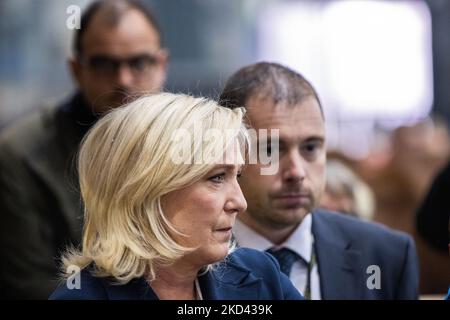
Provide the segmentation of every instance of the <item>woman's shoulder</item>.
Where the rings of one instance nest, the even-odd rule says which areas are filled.
[[[240,278],[244,274],[250,275],[243,278],[246,282],[259,281],[260,285],[258,295],[258,299],[282,299],[293,300],[302,299],[301,295],[294,287],[287,276],[280,271],[279,264],[273,256],[266,252],[256,250],[248,248],[239,248],[228,256],[227,260],[228,282],[236,283],[235,278]],[[242,282],[240,285],[242,290]]]
[[[96,300],[107,299],[107,291],[104,283],[105,279],[94,276],[90,268],[86,268],[74,273],[62,281],[60,284],[49,298],[51,300]]]

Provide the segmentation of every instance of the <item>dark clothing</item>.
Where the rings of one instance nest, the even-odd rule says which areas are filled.
[[[419,277],[418,262],[413,239],[404,233],[392,230],[382,225],[366,222],[336,213],[332,213],[317,209],[313,214],[312,230],[317,258],[320,279],[322,299],[378,299],[382,300],[401,299],[418,299],[418,291]],[[380,288],[372,287],[377,271],[377,267],[379,272]]]
[[[2,132],[0,139],[0,292],[1,298],[24,299],[46,299],[56,286],[55,278],[58,272],[58,259],[62,251],[70,244],[78,245],[81,239],[82,221],[82,206],[78,188],[75,157],[77,149],[82,138],[97,118],[92,113],[80,94],[76,94],[67,102],[55,108],[44,108],[20,120]]]
[[[417,214],[417,221],[416,219],[418,233],[431,245],[444,253],[448,253],[448,246],[450,242],[449,236],[450,220],[450,162],[445,169],[440,172],[434,180],[428,193]]]
[[[241,248],[231,254],[219,265],[198,278],[202,294],[204,300],[301,300],[302,296],[295,288],[286,275],[282,274],[276,260],[269,254],[246,248]],[[80,284],[81,289],[68,289],[65,283],[60,285],[49,299],[56,300],[156,300],[159,298],[143,278],[136,279],[125,285],[115,285],[112,279],[95,277],[86,269],[81,271]]]

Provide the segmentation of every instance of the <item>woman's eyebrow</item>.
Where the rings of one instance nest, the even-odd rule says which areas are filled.
[[[242,171],[242,170],[244,166],[243,164],[236,165],[230,164],[224,164],[226,165],[221,165],[216,167],[215,169],[217,170],[219,169],[223,169],[227,171],[232,171],[236,169],[238,170],[236,171]]]

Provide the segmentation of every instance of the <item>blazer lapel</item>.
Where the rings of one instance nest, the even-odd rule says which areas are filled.
[[[204,300],[256,300],[260,299],[261,279],[254,276],[251,271],[243,267],[237,265],[229,261],[227,261],[215,267],[210,271],[198,277],[200,286]],[[158,300],[158,297],[147,283],[144,278],[134,279],[127,284],[122,286],[114,285],[108,277],[104,281],[109,300]]]
[[[223,265],[217,265],[214,269],[199,277],[199,282],[202,292],[204,300],[255,300],[259,299],[261,284],[261,279],[254,276],[251,271],[235,264],[227,260]]]
[[[134,279],[125,285],[117,285],[113,284],[109,278],[104,279],[106,284],[105,286],[108,296],[109,300],[158,300],[157,296],[152,289],[148,284],[144,278],[140,278]]]
[[[352,243],[336,226],[327,221],[327,217],[320,212],[316,212],[312,214],[313,219],[312,230],[314,237],[321,288],[321,293],[322,299],[361,299],[363,293],[362,288],[363,282],[360,263],[361,251],[351,249]]]

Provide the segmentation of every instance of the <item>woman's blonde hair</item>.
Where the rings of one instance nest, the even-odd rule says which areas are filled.
[[[161,93],[142,97],[105,115],[90,131],[84,138],[79,152],[78,163],[79,178],[81,193],[84,203],[84,230],[81,250],[69,249],[62,258],[64,273],[75,265],[80,268],[84,268],[92,263],[95,267],[93,272],[98,276],[111,276],[121,283],[126,283],[132,279],[146,275],[150,281],[155,278],[155,267],[172,263],[192,249],[184,247],[174,241],[170,234],[176,231],[163,214],[160,200],[162,196],[172,191],[181,189],[199,180],[217,164],[212,162],[207,163],[198,161],[200,154],[210,154],[219,147],[223,152],[227,146],[221,145],[225,140],[228,145],[238,140],[239,146],[247,151],[248,145],[247,133],[243,123],[244,109],[240,108],[232,110],[220,106],[212,100],[179,94]],[[235,133],[233,139],[194,139],[197,134],[212,128],[224,138],[230,131]],[[187,137],[181,141],[174,141],[173,136],[181,130]],[[174,161],[174,154],[182,158],[182,163]],[[191,152],[180,155],[180,147]],[[219,162],[223,154],[216,156]]]

